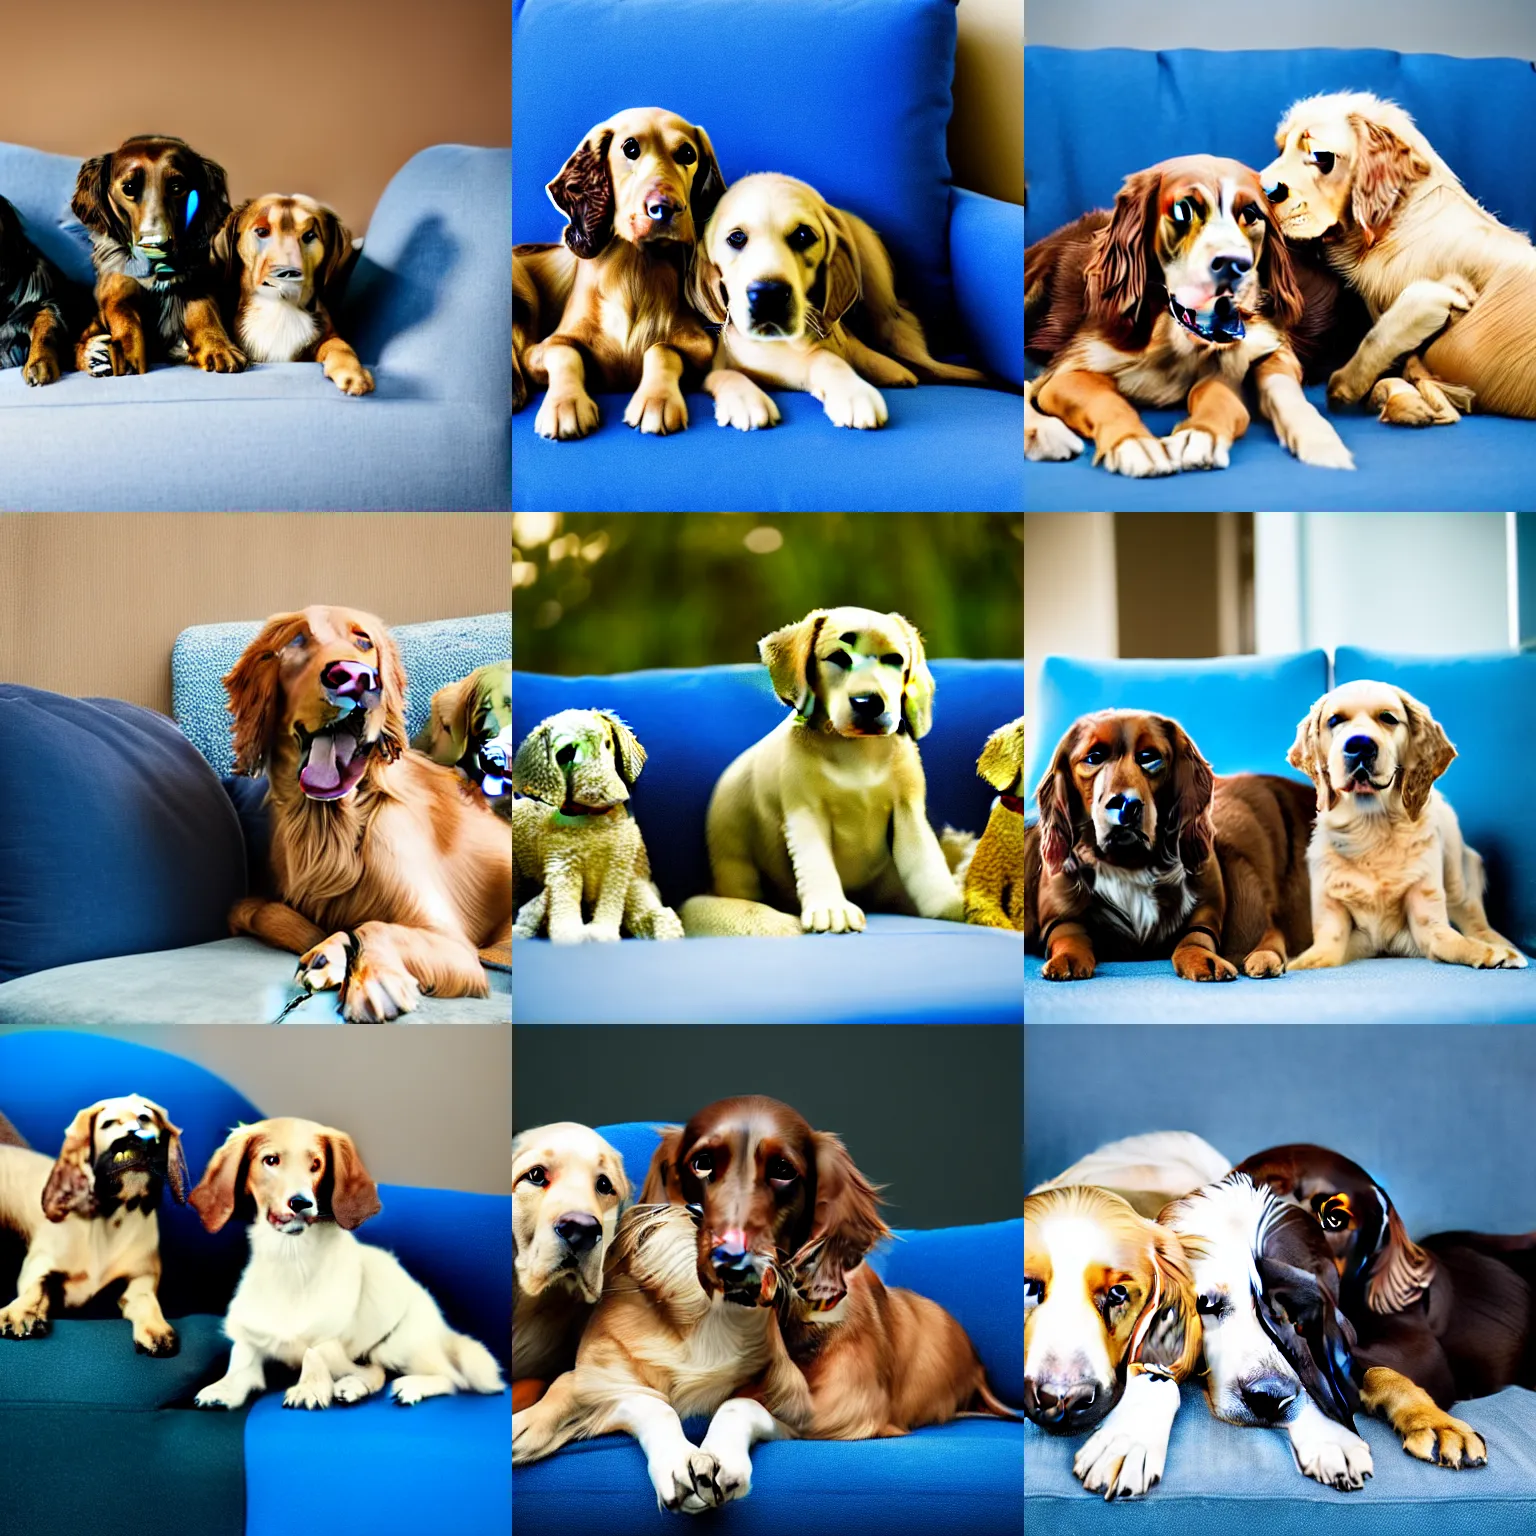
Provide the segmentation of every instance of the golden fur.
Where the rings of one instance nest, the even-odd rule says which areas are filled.
[[[315,606],[270,618],[226,677],[237,772],[267,775],[271,825],[271,869],[278,900],[246,897],[231,910],[230,928],[300,955],[299,976],[316,990],[339,988],[342,1012],[350,1021],[385,1021],[414,1008],[422,991],[445,997],[488,995],[489,985],[476,950],[509,940],[511,920],[511,840],[504,822],[463,796],[456,773],[407,748],[404,708],[406,680],[394,642],[378,617],[343,608]],[[316,748],[331,739],[340,781],[321,798],[303,784]],[[322,680],[335,669],[370,674],[374,686],[352,700],[339,696]],[[344,740],[356,746],[343,764]]]
[[[1417,955],[1477,967],[1524,968],[1527,959],[1489,926],[1483,906],[1484,872],[1481,856],[1463,842],[1455,811],[1433,786],[1457,753],[1427,708],[1405,691],[1380,682],[1356,681],[1325,694],[1300,723],[1288,760],[1311,777],[1317,790],[1318,813],[1309,848],[1314,936],[1312,946],[1288,962],[1287,970],[1330,967],[1379,954]],[[1362,736],[1375,745],[1375,756],[1364,779],[1345,763],[1343,745]]]
[[[1023,932],[1024,922],[1024,827],[1022,809],[1024,716],[999,729],[988,738],[978,762],[978,773],[1000,793],[990,812],[988,823],[966,869],[964,884],[964,909],[967,922]]]

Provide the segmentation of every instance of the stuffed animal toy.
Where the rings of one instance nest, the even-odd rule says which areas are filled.
[[[678,915],[663,903],[654,884],[640,831],[626,803],[647,756],[630,729],[615,714],[599,711],[566,710],[543,721],[524,740],[513,763],[512,785],[525,799],[514,800],[511,811],[514,851],[514,937],[535,937],[545,927],[553,943],[618,940],[622,930],[637,938],[671,939],[684,937]],[[543,887],[524,901],[524,883]]]
[[[978,774],[998,790],[984,834],[977,845],[964,878],[964,916],[969,923],[1023,931],[1025,923],[1025,837],[1022,801],[1024,722],[1023,716],[993,733],[986,742],[977,764]]]
[[[511,662],[507,661],[483,666],[464,678],[444,686],[432,696],[428,723],[411,744],[440,764],[456,767],[498,815],[512,819],[509,762],[511,755]]]

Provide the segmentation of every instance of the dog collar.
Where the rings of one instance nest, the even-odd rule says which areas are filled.
[[[1022,816],[1023,810],[1023,803],[1021,795],[1007,794],[999,794],[999,803],[1005,808]]]
[[[1243,339],[1245,328],[1240,312],[1230,296],[1223,295],[1215,299],[1212,304],[1198,311],[1186,308],[1170,295],[1168,308],[1180,325],[1202,339],[1217,344],[1227,344]]]

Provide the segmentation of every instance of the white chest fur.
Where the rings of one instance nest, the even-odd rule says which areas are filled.
[[[251,361],[259,363],[295,362],[313,346],[319,335],[319,326],[315,316],[308,311],[283,299],[258,292],[250,296],[242,306],[238,324],[238,341]]]
[[[1095,894],[1117,914],[1124,927],[1141,943],[1148,943],[1163,925],[1164,913],[1158,899],[1159,887],[1177,883],[1179,900],[1167,918],[1171,924],[1181,923],[1194,906],[1194,896],[1180,872],[1160,878],[1151,870],[1126,871],[1100,864],[1096,870]]]

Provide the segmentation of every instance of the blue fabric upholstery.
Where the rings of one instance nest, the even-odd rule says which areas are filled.
[[[1317,1141],[1361,1162],[1388,1191],[1412,1236],[1453,1229],[1523,1231],[1531,1226],[1531,1205],[1524,1181],[1504,1177],[1513,1149],[1524,1144],[1530,1075],[1536,1070],[1536,1032],[1526,1030],[1442,1031],[1380,1028],[1366,1022],[1350,1028],[1159,1029],[1109,1025],[1094,1034],[1093,1070],[1084,1070],[1081,1034],[1046,1027],[1025,1032],[1025,1188],[1058,1173],[1106,1140],[1157,1129],[1191,1129],[1235,1161],[1287,1141]],[[1083,1492],[1070,1470],[1082,1437],[1051,1437],[1026,1424],[1026,1527],[1093,1536],[1111,1530],[1146,1536],[1227,1536],[1235,1529],[1308,1536],[1322,1529],[1395,1536],[1405,1533],[1511,1536],[1530,1530],[1536,1501],[1536,1393],[1513,1387],[1495,1396],[1468,1400],[1452,1409],[1487,1438],[1489,1465],[1470,1474],[1451,1473],[1405,1457],[1388,1425],[1360,1414],[1355,1427],[1372,1445],[1375,1477],[1360,1492],[1337,1493],[1299,1475],[1283,1435],[1217,1423],[1196,1391],[1186,1388],[1161,1485],[1142,1502],[1112,1506]],[[1312,1064],[1316,1069],[1276,1070],[1279,1064]],[[1185,988],[1199,995],[1224,988]],[[1100,1017],[1124,1017],[1111,1006]]]
[[[68,963],[210,941],[226,935],[228,910],[245,892],[245,859],[238,820],[217,778],[169,721],[147,709],[112,700],[82,700],[0,683],[0,981]]]
[[[983,366],[997,376],[1022,385],[1024,374],[1023,339],[1023,208],[956,187],[951,192],[950,257],[957,305],[973,352]]]
[[[1018,936],[996,930],[896,916],[872,915],[867,934],[792,939],[795,949],[754,939],[694,939],[670,943],[639,941],[561,950],[545,941],[518,942],[514,982],[514,1017],[518,1022],[747,1021],[1011,1022],[1019,1019],[1020,947]],[[740,752],[769,732],[785,713],[759,665],[572,678],[514,673],[512,730],[518,743],[544,718],[565,708],[612,709],[631,726],[649,756],[631,801],[663,897],[671,906],[711,889],[704,829],[708,799],[721,773]],[[931,664],[936,683],[933,729],[921,744],[931,823],[982,831],[993,791],[974,772],[986,736],[1021,712],[1022,665],[1007,661],[936,661]],[[861,945],[857,977],[848,972],[849,943]]]
[[[1403,105],[1471,193],[1504,221],[1528,233],[1536,228],[1536,184],[1506,175],[1507,146],[1536,132],[1536,81],[1526,60],[1407,55],[1382,50],[1208,51],[1066,50],[1031,46],[1025,60],[1030,190],[1028,238],[1035,241],[1094,207],[1108,207],[1126,175],[1175,154],[1202,152],[1231,156],[1260,169],[1274,157],[1274,130],[1285,110],[1302,96],[1343,89],[1371,90]],[[1361,412],[1331,416],[1358,465],[1353,474],[1297,464],[1257,415],[1246,437],[1233,448],[1229,471],[1134,481],[1091,467],[1091,451],[1068,464],[1031,464],[1026,471],[1030,508],[1037,510],[1175,510],[1502,509],[1522,504],[1536,450],[1536,428],[1525,422],[1474,416],[1453,428],[1409,433]],[[1143,418],[1154,432],[1166,435],[1183,412],[1147,411]],[[1308,397],[1326,411],[1325,390],[1316,385]]]
[[[343,396],[314,363],[258,366],[236,375],[206,375],[188,366],[161,367],[144,376],[101,380],[73,372],[44,389],[28,388],[19,369],[0,370],[0,507],[12,510],[493,510],[508,506],[507,406],[510,392],[509,151],[440,144],[417,153],[393,178],[377,204],[340,318],[341,329],[376,375],[376,393],[360,400]],[[79,160],[0,144],[0,192],[16,205],[33,240],[81,283],[92,282],[88,238],[69,210]],[[157,443],[154,473],[115,446],[134,439]]]

